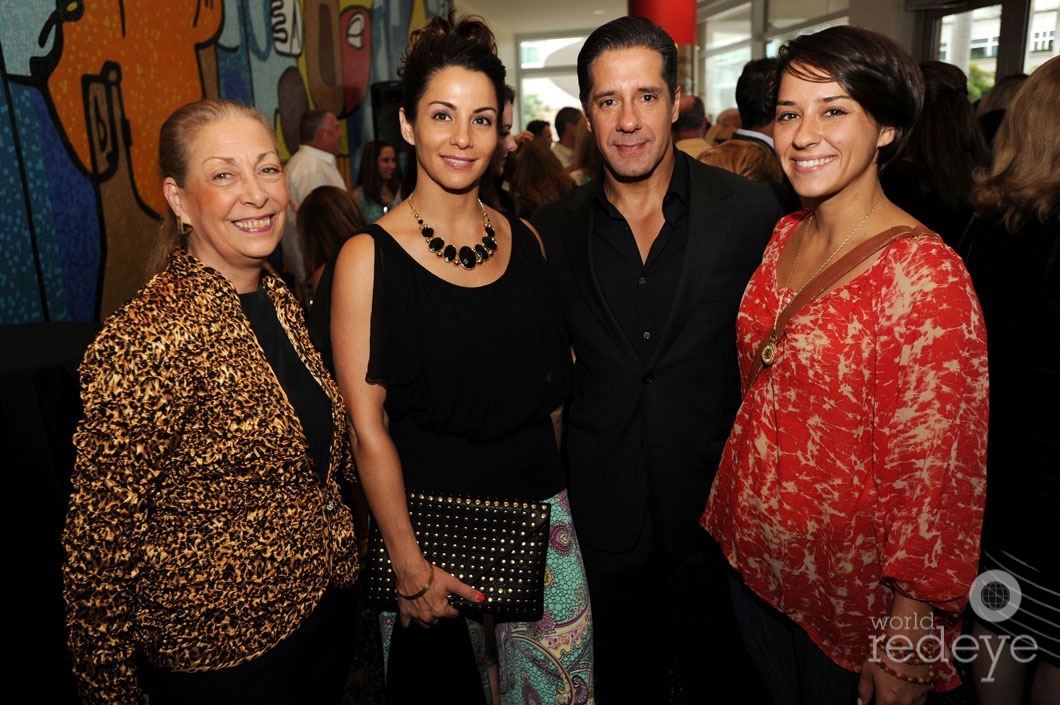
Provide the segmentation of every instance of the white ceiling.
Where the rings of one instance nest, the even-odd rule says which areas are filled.
[[[482,15],[495,33],[512,36],[563,32],[573,30],[593,29],[606,22],[626,14],[628,10],[627,0],[470,0],[466,2],[456,0],[455,4],[458,10],[463,10]]]

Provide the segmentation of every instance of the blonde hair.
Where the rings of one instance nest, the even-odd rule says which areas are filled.
[[[720,112],[714,122],[714,124],[719,124],[728,126],[735,130],[742,127],[742,123],[739,111],[737,108],[727,108]]]
[[[757,143],[745,140],[729,140],[703,151],[698,158],[701,162],[728,170],[755,181],[771,181],[779,183],[783,181],[783,173],[780,164],[773,152],[766,147]]]
[[[729,124],[720,122],[715,122],[705,133],[704,138],[709,145],[716,146],[730,139],[735,135],[736,129]]]
[[[1043,127],[1054,122],[1060,99],[1060,57],[1054,57],[1035,70],[1023,83],[1007,111],[994,140],[992,166],[987,170],[979,170],[976,175],[976,186],[971,199],[977,213],[985,217],[1000,219],[1009,233],[1015,233],[1024,221],[1034,217],[1043,222],[1060,217],[1060,130]]]

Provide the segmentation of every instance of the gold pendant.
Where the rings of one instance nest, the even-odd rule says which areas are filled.
[[[775,362],[777,351],[777,340],[775,332],[770,332],[769,341],[763,348],[761,354],[761,361],[765,367],[769,367]]]

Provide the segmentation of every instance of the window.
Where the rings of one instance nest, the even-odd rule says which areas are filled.
[[[704,62],[704,72],[709,79],[706,83],[706,90],[702,96],[711,124],[721,111],[736,107],[735,98],[736,83],[746,63],[752,59],[750,45],[707,56]]]
[[[541,119],[554,125],[556,111],[567,106],[581,107],[578,95],[577,72],[577,56],[587,35],[576,36],[518,39],[520,63],[519,80],[514,130],[522,129],[530,120]]]
[[[992,5],[965,12],[946,15],[941,18],[939,50],[934,58],[956,65],[968,76],[970,97],[974,102],[995,82],[997,58],[1000,44],[1001,5]]]
[[[816,31],[832,25],[848,23],[847,13],[850,4],[858,0],[744,0],[700,0],[698,11],[700,52],[697,66],[696,87],[712,120],[720,111],[735,106],[735,86],[745,64],[751,59],[775,55],[783,42],[799,34]]]
[[[698,32],[703,50],[700,57],[697,88],[698,95],[703,99],[711,123],[721,111],[735,106],[734,95],[736,82],[745,63],[752,59],[751,36],[751,3],[743,3],[731,8],[717,12],[706,21],[699,24]]]
[[[1055,38],[1060,20],[1060,0],[995,0],[995,5],[978,0],[964,0],[950,3],[953,7],[947,10],[925,10],[920,13],[922,36],[917,53],[921,56],[945,61],[961,68],[969,76],[969,96],[975,101],[1001,77],[1021,73],[1029,73],[1053,56],[1059,55]],[[1002,14],[1010,19],[1002,27]]]
[[[1041,52],[1047,52],[1051,54],[1054,44],[1054,39],[1055,31],[1051,30],[1047,32],[1034,32],[1033,37],[1031,51],[1036,53]]]
[[[971,39],[970,58],[975,59],[992,58],[996,57],[999,37],[995,36],[989,38],[983,37]]]
[[[1026,53],[1023,60],[1022,69],[1024,73],[1030,73],[1043,63],[1054,56],[1060,55],[1060,51],[1055,40],[1057,30],[1060,26],[1060,0],[1033,0],[1030,12]]]

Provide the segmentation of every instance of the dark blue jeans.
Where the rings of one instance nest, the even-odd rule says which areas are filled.
[[[816,646],[805,632],[790,619],[755,595],[736,575],[730,575],[729,584],[735,615],[747,650],[766,683],[776,705],[855,705],[857,698],[857,686],[859,674],[844,669],[835,663]]]

